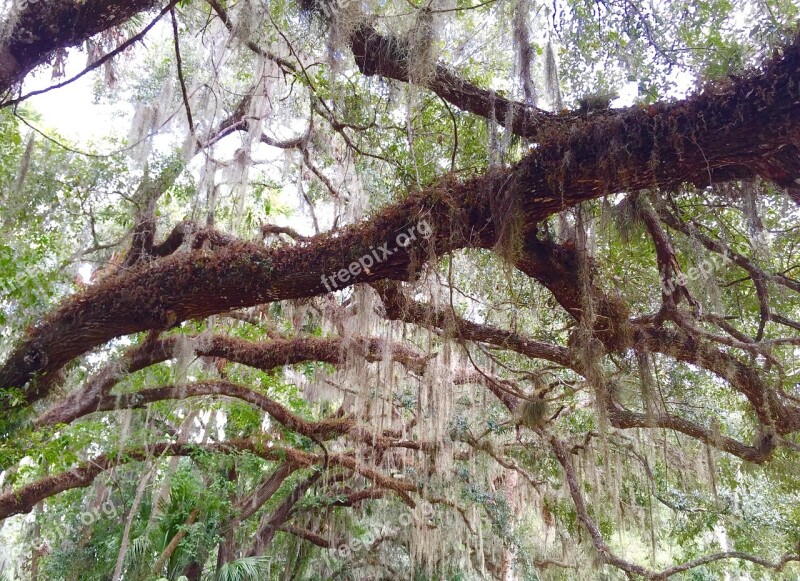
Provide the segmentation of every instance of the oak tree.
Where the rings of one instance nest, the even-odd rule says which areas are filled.
[[[359,2],[352,0],[201,1],[20,0],[5,7],[0,36],[0,290],[0,516],[6,557],[0,572],[19,579],[521,579],[789,577],[800,574],[797,459],[800,406],[796,350],[800,342],[800,236],[800,38],[795,31],[798,7],[784,0],[646,3],[635,0]],[[106,136],[92,142],[58,134],[36,110],[42,93],[57,94],[88,78],[105,113]],[[30,78],[52,74],[51,87],[34,89]],[[86,56],[86,67],[74,76],[64,74]]]

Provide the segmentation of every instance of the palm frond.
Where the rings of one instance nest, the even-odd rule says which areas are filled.
[[[222,566],[218,571],[216,577],[216,581],[258,581],[264,577],[267,566],[269,562],[269,558],[264,556],[246,557],[233,561]]]

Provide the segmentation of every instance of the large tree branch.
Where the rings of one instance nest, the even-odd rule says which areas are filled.
[[[252,440],[238,440],[217,444],[209,444],[205,445],[173,443],[156,443],[144,448],[129,448],[120,453],[104,454],[92,460],[84,462],[69,471],[42,478],[18,489],[0,494],[0,520],[16,514],[29,513],[36,504],[47,498],[68,490],[89,486],[99,474],[116,466],[131,462],[162,456],[189,456],[201,450],[213,453],[250,452],[266,460],[282,460],[290,458],[299,465],[308,466],[315,462],[314,456],[288,448],[267,447],[265,442],[259,442]]]
[[[453,248],[442,236],[432,236],[432,242],[408,249],[397,246],[397,236],[406,232],[424,215],[426,201],[415,196],[373,221],[351,228],[339,235],[321,235],[304,248],[283,247],[272,249],[244,242],[229,244],[210,253],[199,250],[175,254],[150,263],[143,263],[134,269],[90,287],[84,295],[66,303],[32,332],[28,340],[11,355],[0,372],[0,387],[23,387],[34,375],[56,371],[75,357],[115,337],[149,329],[165,329],[187,319],[204,317],[236,308],[284,299],[307,297],[325,293],[331,287],[343,287],[380,278],[406,278],[414,252],[417,264],[430,252],[437,254]],[[360,269],[353,276],[344,269],[372,256],[372,268]],[[27,400],[32,402],[46,395],[47,390],[30,386]],[[445,205],[436,203],[440,223],[444,221]]]
[[[288,429],[313,439],[330,439],[348,434],[380,450],[391,447],[402,447],[416,449],[430,449],[431,444],[427,442],[398,440],[395,433],[388,431],[383,435],[378,436],[371,430],[358,427],[352,417],[336,417],[317,421],[305,420],[268,396],[252,389],[224,380],[216,380],[163,386],[120,395],[106,394],[88,411],[113,411],[127,409],[141,409],[152,403],[171,400],[182,400],[193,397],[218,396],[241,400],[250,404],[269,414],[273,419]]]
[[[404,295],[398,285],[387,283],[373,285],[385,303],[386,317],[420,325],[424,327],[446,330],[458,338],[482,342],[513,351],[531,358],[549,360],[572,370],[581,375],[587,373],[583,365],[565,348],[539,342],[522,335],[487,325],[477,324],[410,299]],[[621,407],[617,403],[609,401],[609,420],[613,426],[620,429],[639,428],[664,428],[679,432],[726,452],[751,462],[762,463],[769,459],[777,442],[769,433],[760,437],[755,445],[749,446],[729,437],[723,436],[695,423],[675,415],[661,414],[653,417],[636,413]],[[671,339],[665,342],[647,341],[634,347],[641,349],[653,349],[658,345],[658,350],[705,368],[709,366],[713,369],[726,374],[725,378],[735,386],[747,386],[745,392],[760,393],[767,389],[756,374],[747,371],[745,366],[730,356],[709,348],[678,342],[672,335],[666,334]],[[509,393],[495,393],[509,410],[514,410],[521,400]],[[503,464],[502,460],[496,457],[497,462]],[[737,365],[741,367],[736,374]]]
[[[385,348],[391,350],[391,358],[419,374],[423,373],[428,358],[401,344],[388,344],[380,339],[355,337],[346,342],[338,338],[322,338],[312,337],[276,340],[267,342],[251,342],[220,334],[188,337],[184,336],[174,336],[163,339],[148,341],[125,352],[121,358],[105,367],[88,380],[85,385],[54,405],[35,420],[36,427],[67,423],[92,412],[101,410],[101,402],[108,400],[111,388],[126,375],[176,357],[176,346],[185,341],[197,356],[214,357],[245,365],[264,371],[269,371],[281,366],[313,361],[338,365],[345,362],[348,352],[361,356],[368,361],[383,361]]]
[[[323,454],[314,454],[288,447],[277,446],[268,440],[258,439],[236,439],[220,443],[204,444],[160,443],[151,444],[146,448],[127,448],[118,452],[103,454],[91,460],[83,462],[71,470],[45,477],[17,489],[0,494],[0,520],[16,514],[28,513],[41,501],[65,491],[89,486],[99,474],[116,466],[155,457],[178,456],[191,456],[199,452],[210,453],[249,453],[269,461],[289,462],[296,467],[308,467],[324,462]],[[389,477],[364,465],[351,456],[343,454],[333,454],[328,457],[329,465],[343,467],[366,478],[381,488],[395,492],[407,504],[413,507],[415,504],[408,494],[417,491],[416,485]]]
[[[631,574],[649,577],[649,571],[643,567],[627,561],[616,555],[607,544],[598,526],[591,517],[582,494],[580,484],[568,453],[562,442],[553,436],[550,441],[551,447],[558,461],[562,466],[569,491],[576,509],[578,518],[588,532],[594,546],[603,561]]]
[[[329,548],[332,546],[331,542],[322,535],[315,532],[296,525],[289,524],[287,525],[282,525],[278,530],[291,534],[322,548]]]
[[[733,355],[719,349],[709,340],[683,330],[674,331],[660,325],[658,320],[645,319],[632,323],[628,318],[628,306],[621,299],[610,296],[594,285],[590,276],[589,289],[595,312],[594,333],[603,343],[607,351],[618,352],[628,349],[661,353],[708,370],[727,381],[748,399],[762,424],[783,434],[800,429],[800,410],[780,401],[756,369],[744,364]],[[581,296],[581,280],[579,275],[577,250],[569,246],[532,240],[528,242],[516,261],[517,267],[546,286],[562,306],[579,321],[584,317],[584,301]],[[588,369],[582,368],[578,371],[585,375]]]
[[[501,230],[519,224],[525,230],[553,213],[610,192],[655,187],[672,190],[684,182],[705,185],[713,181],[757,173],[784,186],[796,186],[792,172],[800,166],[796,145],[800,107],[796,94],[800,81],[800,45],[795,41],[760,73],[678,103],[631,108],[610,118],[588,118],[575,123],[573,132],[550,132],[542,138],[540,146],[515,166],[461,183],[443,182],[388,208],[371,219],[334,234],[319,235],[302,248],[265,249],[245,242],[230,244],[211,253],[196,251],[168,257],[96,286],[67,303],[31,331],[0,368],[0,388],[21,388],[28,404],[44,396],[48,391],[27,383],[36,376],[56,371],[74,358],[116,337],[145,330],[167,328],[181,321],[266,302],[317,295],[331,290],[331,275],[338,273],[337,289],[360,282],[406,278],[422,260],[468,246],[489,247],[504,237]],[[405,248],[397,246],[398,236],[424,217],[434,231],[427,240],[417,240]],[[358,268],[358,260],[383,247],[395,250],[367,268]]]
[[[777,571],[781,571],[788,563],[800,561],[800,555],[796,554],[784,554],[776,562],[740,551],[725,551],[716,553],[705,555],[696,559],[672,566],[662,571],[657,573],[651,577],[654,581],[666,580],[673,576],[688,570],[707,564],[722,560],[733,559],[748,561],[765,568]]]

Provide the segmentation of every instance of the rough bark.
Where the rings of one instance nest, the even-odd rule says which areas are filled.
[[[380,292],[388,318],[402,320],[470,341],[478,341],[551,362],[587,377],[592,373],[573,343],[563,348],[490,326],[477,324],[406,298],[391,281],[412,279],[423,263],[461,248],[490,248],[547,289],[579,326],[585,322],[587,291],[594,308],[591,331],[607,353],[660,353],[715,373],[746,398],[765,432],[750,446],[668,412],[635,413],[608,399],[604,402],[611,425],[620,429],[666,427],[751,462],[768,461],[779,436],[800,430],[799,408],[776,393],[753,362],[748,365],[707,337],[689,330],[675,298],[656,315],[631,320],[625,300],[608,295],[592,279],[592,264],[574,247],[542,236],[536,225],[553,214],[610,193],[655,188],[670,192],[685,183],[701,187],[724,180],[760,176],[796,193],[800,178],[800,49],[797,40],[756,73],[726,81],[681,102],[583,114],[548,114],[484,91],[439,65],[426,87],[463,110],[510,125],[512,132],[537,142],[537,147],[516,165],[461,182],[448,178],[383,210],[373,218],[339,232],[312,237],[292,236],[296,244],[270,249],[181,223],[162,244],[154,244],[156,196],[145,197],[125,266],[131,267],[69,300],[27,334],[0,370],[0,388],[20,388],[29,404],[49,395],[56,383],[51,378],[74,359],[124,334],[168,329],[183,321],[273,301],[309,297],[329,292],[332,274],[340,276],[335,288],[370,282]],[[257,391],[222,380],[160,387],[118,396],[109,394],[120,376],[173,357],[176,340],[153,337],[124,355],[119,366],[101,371],[81,389],[37,419],[38,426],[70,421],[91,412],[142,407],[154,401],[212,395],[238,398],[255,405],[292,430],[316,439],[348,434],[372,447],[401,446],[435,450],[423,442],[406,442],[365,432],[349,417],[310,423]],[[196,354],[222,358],[261,369],[310,360],[344,364],[340,339],[301,339],[252,344],[222,336],[197,339]],[[190,455],[195,447],[182,444],[158,444],[146,451],[133,449],[122,456],[106,455],[0,496],[0,518],[27,511],[43,498],[90,483],[100,472],[126,461],[151,458],[153,454]],[[568,450],[554,437],[550,448],[564,470],[578,516],[603,559],[632,575],[661,578],[716,559],[740,557],[777,570],[797,556],[787,555],[775,564],[737,552],[712,555],[656,573],[613,555],[589,513]],[[352,50],[361,73],[409,82],[408,47],[363,25],[351,37]],[[283,462],[266,482],[240,505],[239,523],[261,507],[291,471],[321,462],[321,456],[290,449],[266,448],[262,442],[235,441],[203,448],[220,452],[249,451],[269,460]],[[316,533],[287,524],[299,501],[320,475],[316,471],[263,520],[251,553],[259,555],[280,529],[322,545]],[[393,490],[409,505],[415,486],[388,478],[361,464],[360,459],[343,454],[331,457],[331,463],[367,477],[380,487],[348,496],[347,505]],[[44,46],[24,45],[16,33],[18,59],[7,45],[0,45],[0,82],[15,82],[49,53]],[[683,224],[667,214],[651,212],[645,217],[659,266],[676,265],[674,250],[659,220],[679,231]],[[765,281],[775,280],[739,256],[735,261],[753,278],[761,305],[760,337],[770,315]],[[396,238],[424,219],[431,225],[432,236],[399,249]],[[515,394],[488,379],[487,386],[511,412],[520,403]],[[358,343],[362,357],[377,361],[387,346],[371,338]],[[417,353],[399,350],[393,356],[418,373],[426,363]],[[68,3],[54,11],[106,7],[113,22],[120,7],[90,1],[81,5]],[[384,247],[393,251],[349,276],[346,269]],[[89,33],[91,27],[80,25],[76,36],[57,34],[50,51]],[[233,528],[220,549],[221,563],[233,556]],[[235,119],[222,124],[221,134],[248,127]],[[708,250],[723,252],[715,240],[699,238]],[[723,344],[748,348],[742,336]],[[287,147],[302,147],[306,136],[285,143]],[[189,236],[193,237],[190,251],[177,252]],[[75,12],[75,17],[96,21],[96,15]],[[292,232],[266,227],[263,233]],[[129,10],[152,6],[133,2]],[[0,411],[12,409],[5,400]]]
[[[181,253],[158,260],[92,288],[61,307],[25,337],[0,370],[0,387],[25,389],[25,401],[32,403],[47,394],[46,382],[28,384],[32,378],[57,371],[74,358],[118,336],[150,329],[165,329],[182,321],[270,301],[313,296],[329,291],[322,278],[343,271],[382,244],[397,250],[373,267],[342,280],[339,288],[356,283],[408,278],[422,260],[464,247],[492,247],[509,236],[509,231],[497,231],[495,224],[516,224],[530,241],[534,225],[553,213],[612,192],[655,187],[671,190],[686,182],[702,186],[735,177],[758,175],[786,187],[796,187],[794,177],[800,165],[796,143],[800,114],[800,45],[795,41],[758,73],[676,103],[632,108],[609,115],[597,115],[573,122],[568,131],[553,131],[542,136],[539,147],[513,167],[463,182],[443,181],[342,232],[314,237],[307,244],[273,250],[242,242],[227,244],[210,253],[198,251]],[[397,237],[423,218],[430,223],[434,234],[403,249],[396,246]]]
[[[307,467],[324,462],[322,454],[312,454],[289,447],[268,446],[269,440],[235,439],[223,443],[201,444],[155,443],[146,448],[128,448],[117,454],[104,454],[90,461],[83,462],[71,470],[42,478],[18,489],[0,494],[0,521],[12,515],[29,513],[36,504],[63,491],[89,486],[98,475],[109,469],[126,463],[167,456],[191,456],[195,453],[236,453],[247,452],[269,461],[289,462],[298,467]],[[416,485],[395,480],[360,464],[353,457],[343,454],[329,455],[328,461],[330,466],[340,466],[360,475],[381,487],[399,494],[404,501],[414,504],[406,495],[417,490]]]
[[[216,357],[266,371],[282,366],[309,361],[315,361],[338,365],[346,360],[346,347],[369,361],[380,361],[385,349],[391,349],[393,359],[419,373],[424,369],[425,357],[402,345],[388,345],[376,338],[353,338],[347,345],[339,338],[310,338],[280,339],[268,342],[254,343],[219,334],[185,338],[198,356]],[[109,394],[114,385],[126,375],[174,358],[177,337],[169,337],[164,339],[148,341],[127,351],[118,361],[109,365],[90,378],[82,388],[72,393],[36,418],[35,424],[40,427],[67,423],[92,412],[113,409],[115,398]],[[116,402],[124,408],[123,400]]]
[[[1,25],[5,33],[0,44],[0,93],[5,93],[37,66],[48,62],[55,50],[77,46],[94,35],[125,22],[138,13],[162,5],[155,0],[88,0],[84,2],[67,0],[56,2],[16,2],[14,6],[23,5],[22,9]]]

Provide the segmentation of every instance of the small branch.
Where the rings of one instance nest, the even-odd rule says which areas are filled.
[[[244,43],[247,48],[256,54],[274,62],[285,71],[291,72],[296,74],[297,70],[293,63],[274,54],[260,47],[252,41],[248,41]],[[225,10],[217,0],[205,0],[214,11],[231,34],[235,34],[235,26]]]
[[[289,227],[280,226],[269,224],[263,224],[261,227],[262,236],[265,238],[271,235],[276,235],[283,234],[287,235],[298,242],[308,242],[309,237],[301,235],[295,230]]]
[[[324,175],[320,169],[315,166],[311,160],[308,147],[302,147],[302,154],[304,163],[308,168],[326,187],[335,199],[340,199],[341,196],[328,177]]]
[[[161,554],[155,562],[151,570],[153,574],[157,576],[161,574],[165,565],[183,539],[188,533],[188,529],[196,520],[200,513],[200,508],[194,508],[179,531],[175,534]]]
[[[186,112],[189,129],[191,134],[195,136],[195,129],[185,80],[183,72],[181,52],[180,53],[179,31],[174,6],[170,11],[173,33],[175,55],[176,55],[177,72],[181,89],[182,96]]]
[[[643,567],[622,559],[612,552],[610,548],[603,539],[601,531],[588,512],[575,471],[568,454],[561,441],[552,436],[550,440],[551,447],[558,461],[564,470],[569,490],[579,519],[586,529],[596,550],[604,561],[630,574],[636,574],[648,578],[652,573]]]
[[[278,527],[279,530],[291,534],[322,548],[330,548],[331,544],[325,537],[313,531],[291,524],[285,524]]]
[[[780,571],[790,562],[796,561],[800,561],[800,555],[794,554],[785,554],[779,560],[774,562],[739,551],[726,551],[707,555],[666,569],[651,576],[652,580],[663,580],[682,572],[689,570],[693,568],[721,560],[734,559],[745,560],[769,569]]]

